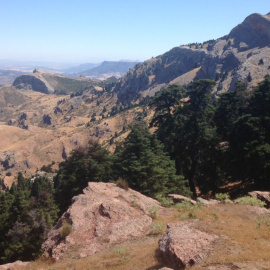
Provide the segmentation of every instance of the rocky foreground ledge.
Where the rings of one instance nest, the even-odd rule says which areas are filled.
[[[67,211],[62,216],[54,228],[49,232],[48,239],[43,245],[44,255],[57,260],[71,247],[76,245],[80,257],[87,257],[116,244],[129,240],[142,237],[149,232],[152,221],[151,212],[156,211],[161,208],[160,204],[155,200],[145,196],[131,189],[125,190],[112,183],[100,183],[90,182],[82,194],[73,198],[73,203]],[[70,228],[70,234],[63,236],[63,231],[69,226]]]

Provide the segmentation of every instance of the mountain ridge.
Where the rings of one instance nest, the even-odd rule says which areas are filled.
[[[243,22],[232,29],[229,34],[222,37],[216,40],[212,40],[201,43],[197,43],[176,47],[163,54],[137,65],[121,78],[120,82],[116,85],[115,90],[118,94],[119,102],[125,104],[129,102],[135,102],[136,99],[144,97],[148,95],[152,96],[162,88],[172,83],[183,85],[197,79],[212,79],[216,81],[216,86],[214,90],[217,94],[235,89],[235,82],[240,81],[245,83],[250,87],[254,86],[263,79],[265,75],[270,74],[270,30],[270,20],[269,15],[262,15],[255,13],[247,17]]]

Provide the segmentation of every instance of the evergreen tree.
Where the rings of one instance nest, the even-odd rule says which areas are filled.
[[[56,194],[56,199],[58,203],[60,210],[61,215],[69,206],[73,197],[81,193],[84,188],[87,187],[88,182],[107,182],[112,179],[111,164],[111,158],[108,151],[103,148],[96,142],[90,142],[88,146],[84,148],[80,148],[76,149],[66,161],[61,163],[59,169],[57,176],[55,178],[54,182]]]
[[[164,151],[163,146],[157,139],[155,135],[151,135],[145,123],[141,123],[132,127],[130,134],[127,137],[122,149],[116,154],[116,165],[119,177],[121,177],[127,180],[130,187],[146,195],[154,197],[158,195],[164,195],[171,192],[175,192],[187,194],[189,193],[185,186],[185,182],[183,177],[176,174],[174,163]]]

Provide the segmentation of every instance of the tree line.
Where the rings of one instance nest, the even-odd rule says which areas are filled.
[[[203,194],[210,192],[215,193],[220,186],[229,182],[240,181],[254,184],[254,189],[269,190],[270,186],[269,178],[270,174],[270,77],[266,76],[264,80],[252,91],[248,90],[245,84],[238,82],[236,86],[236,91],[230,91],[223,94],[217,99],[213,94],[214,80],[197,80],[186,87],[176,86],[171,86],[156,95],[149,105],[154,106],[156,113],[151,124],[157,127],[157,136],[164,144],[172,159],[176,160],[176,167],[177,173],[183,175],[189,182],[189,186],[195,197],[198,188]]]

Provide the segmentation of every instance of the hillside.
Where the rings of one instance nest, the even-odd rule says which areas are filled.
[[[110,117],[111,112],[117,101],[116,94],[103,92],[101,87],[92,87],[82,93],[75,95],[64,95],[46,94],[39,92],[17,90],[11,87],[4,87],[0,88],[0,128],[1,132],[0,153],[0,178],[4,177],[8,172],[12,174],[11,178],[6,177],[11,182],[18,172],[23,172],[25,176],[29,177],[44,165],[48,165],[53,161],[56,163],[53,169],[57,169],[58,163],[64,159],[72,150],[87,143],[89,139],[94,139],[110,147],[115,147],[108,144],[110,140],[120,140],[124,136],[123,128],[136,119],[142,112],[143,108],[136,108],[128,110]]]
[[[169,84],[176,84],[180,85],[187,84],[193,80],[206,78],[216,80],[215,92],[219,93],[235,89],[235,83],[238,81],[243,81],[247,83],[249,87],[253,86],[263,79],[265,75],[270,74],[270,37],[269,33],[270,21],[270,15],[252,14],[245,19],[244,22],[235,27],[229,34],[216,40],[207,41],[201,44],[197,43],[176,47],[165,53],[135,66],[120,81],[115,88],[121,103],[125,104],[148,95],[152,96],[158,91],[165,86]]]
[[[169,84],[187,84],[192,80],[204,78],[212,78],[217,82],[212,90],[218,94],[234,89],[236,80],[241,80],[249,87],[257,84],[265,75],[270,73],[270,53],[270,39],[268,31],[270,19],[268,15],[251,14],[242,24],[237,26],[227,35],[215,41],[209,41],[202,44],[193,44],[177,47],[161,55],[139,64],[132,68],[128,72],[119,82],[114,78],[100,82],[83,78],[74,79],[36,69],[33,74],[20,76],[15,80],[12,87],[0,87],[0,101],[1,109],[0,113],[1,133],[4,137],[0,149],[0,176],[4,178],[7,172],[14,175],[20,171],[24,172],[26,176],[30,176],[38,169],[55,161],[54,169],[57,169],[57,164],[73,149],[86,143],[90,138],[94,138],[110,149],[114,149],[115,143],[124,139],[128,131],[128,126],[138,119],[144,119],[149,124],[154,113],[153,109],[142,105],[138,106],[138,99],[140,100],[147,96],[152,96]],[[112,70],[123,70],[133,63],[117,62],[106,62],[92,70],[93,74],[99,74]],[[133,104],[136,100],[137,104]]]
[[[84,78],[76,79],[68,78],[58,74],[55,74],[44,71],[43,70],[35,69],[31,75],[22,75],[18,77],[14,80],[13,85],[16,89],[23,90],[31,90],[36,91],[47,94],[51,93],[60,94],[66,94],[75,93],[86,89],[93,85],[89,80],[83,79]]]
[[[14,70],[0,69],[0,86],[11,84],[17,77],[24,74],[28,74],[28,72],[23,72]]]

